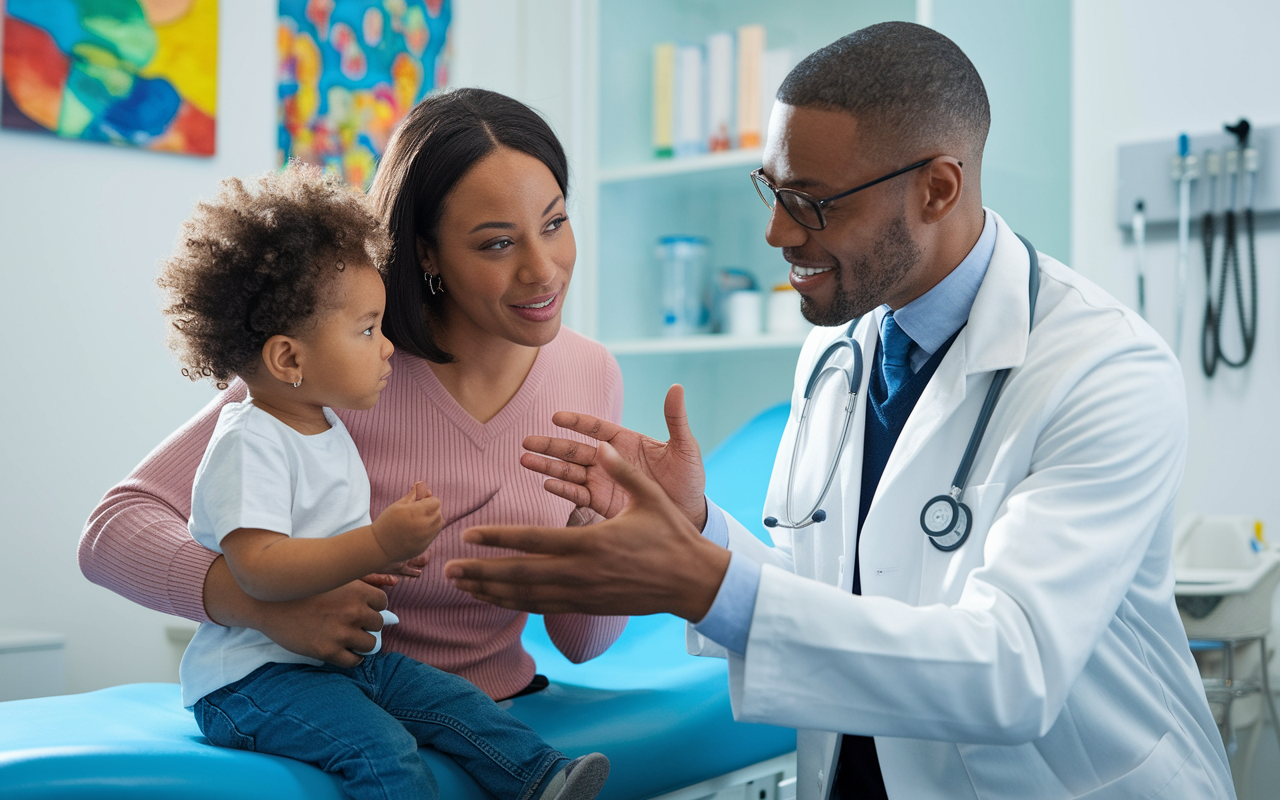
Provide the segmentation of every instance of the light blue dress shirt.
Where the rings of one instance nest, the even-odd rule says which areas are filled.
[[[894,319],[913,342],[908,357],[912,371],[917,371],[965,324],[994,252],[997,232],[993,214],[984,212],[984,227],[976,244],[961,263],[928,292],[894,312]],[[700,633],[741,656],[745,652],[761,576],[761,565],[749,556],[734,551],[720,588],[706,616],[693,627]],[[729,533],[724,513],[707,498],[707,522],[703,531],[704,537],[724,547],[728,547]]]

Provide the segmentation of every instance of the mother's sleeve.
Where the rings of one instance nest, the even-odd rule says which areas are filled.
[[[575,614],[546,615],[544,621],[550,638],[559,650],[573,663],[581,663],[596,657],[606,651],[617,639],[625,628],[628,617],[610,617]],[[603,367],[605,396],[604,401],[606,419],[616,423],[621,423],[623,404],[623,384],[620,369],[612,354],[606,354]],[[593,518],[577,520],[580,525],[600,521],[600,517],[587,509],[586,514]]]
[[[194,476],[223,405],[243,400],[247,393],[243,383],[236,381],[187,423],[157,446],[122,482],[109,490],[90,516],[79,543],[78,560],[85,578],[148,608],[200,622],[210,621],[203,603],[203,586],[208,569],[217,556],[190,538],[187,526]]]

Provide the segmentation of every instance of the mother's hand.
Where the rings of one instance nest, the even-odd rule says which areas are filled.
[[[672,385],[666,396],[664,411],[670,439],[662,442],[593,416],[569,412],[557,412],[552,419],[556,425],[610,444],[622,458],[658,484],[666,495],[700,532],[706,523],[705,476],[699,446],[689,427],[685,408],[683,386]],[[527,452],[521,456],[521,466],[549,477],[544,484],[545,489],[580,506],[590,508],[605,518],[613,518],[629,503],[629,495],[598,463],[597,448],[574,440],[541,436],[528,436],[523,444]]]
[[[369,631],[381,630],[383,622],[379,612],[387,607],[387,598],[383,589],[364,580],[351,582],[328,592],[298,600],[283,602],[267,602],[256,600],[243,592],[231,574],[224,559],[220,557],[214,562],[206,576],[204,591],[206,611],[212,620],[221,625],[252,628],[261,632],[277,644],[294,653],[344,667],[353,667],[363,660],[355,651],[372,651],[376,640]]]

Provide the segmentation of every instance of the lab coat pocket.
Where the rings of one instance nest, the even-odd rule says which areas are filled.
[[[925,535],[920,533],[924,550],[919,605],[926,605],[937,602],[952,603],[960,598],[968,574],[983,564],[983,552],[986,538],[1005,496],[1005,483],[1000,482],[968,487],[960,498],[972,514],[968,539],[956,550],[945,552],[934,547]]]
[[[1162,798],[1214,797],[1211,787],[1208,794],[1188,793],[1185,783],[1179,780],[1179,773],[1188,767],[1191,752],[1187,745],[1170,734],[1165,734],[1150,753],[1131,770],[1117,778],[1082,794],[1077,794],[1064,786],[1059,776],[1042,758],[1032,743],[1013,746],[985,745],[959,745],[959,751],[965,767],[980,800],[993,800],[1009,798],[1075,798],[1079,800],[1154,800]],[[1074,771],[1083,774],[1092,771],[1092,765],[1081,763],[1074,766]],[[1056,768],[1060,770],[1069,765],[1057,764]]]
[[[1212,787],[1204,787],[1210,794],[1201,794],[1190,787],[1186,781],[1178,780],[1179,774],[1191,765],[1192,753],[1187,743],[1170,733],[1166,733],[1142,762],[1125,774],[1081,796],[1079,800],[1121,800],[1129,798],[1142,798],[1152,800],[1157,798],[1210,797],[1214,794]]]

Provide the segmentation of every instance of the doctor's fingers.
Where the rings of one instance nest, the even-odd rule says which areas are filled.
[[[618,424],[589,415],[576,412],[566,412],[562,411],[554,414],[551,421],[559,427],[574,431],[600,441],[608,441],[622,433],[630,434],[638,438],[641,435]]]
[[[588,479],[588,466],[577,463],[572,463],[567,460],[560,460],[560,457],[552,458],[533,452],[526,452],[520,456],[520,464],[526,469],[560,480],[577,484],[585,484]],[[593,461],[596,453],[596,448],[590,448]]]
[[[689,424],[685,405],[683,385],[674,384],[669,389],[664,402],[664,415],[671,441],[686,444],[692,442],[696,448],[696,441]]]
[[[597,581],[587,566],[577,559],[570,557],[525,556],[502,558],[454,559],[445,565],[445,576],[458,587],[468,591],[481,589],[480,584],[504,585],[512,588],[503,593],[519,597],[521,592],[544,586],[564,588],[589,584]]]
[[[575,506],[594,509],[592,494],[590,490],[582,486],[553,479],[547,479],[543,485],[545,490],[550,493],[574,503]]]
[[[480,526],[464,530],[462,539],[465,543],[516,550],[529,554],[556,555],[568,555],[594,551],[593,543],[594,535],[587,533],[581,528],[564,528],[520,526]],[[490,559],[474,559],[486,563],[513,559],[494,558]],[[451,561],[446,564],[446,568],[459,561]]]

